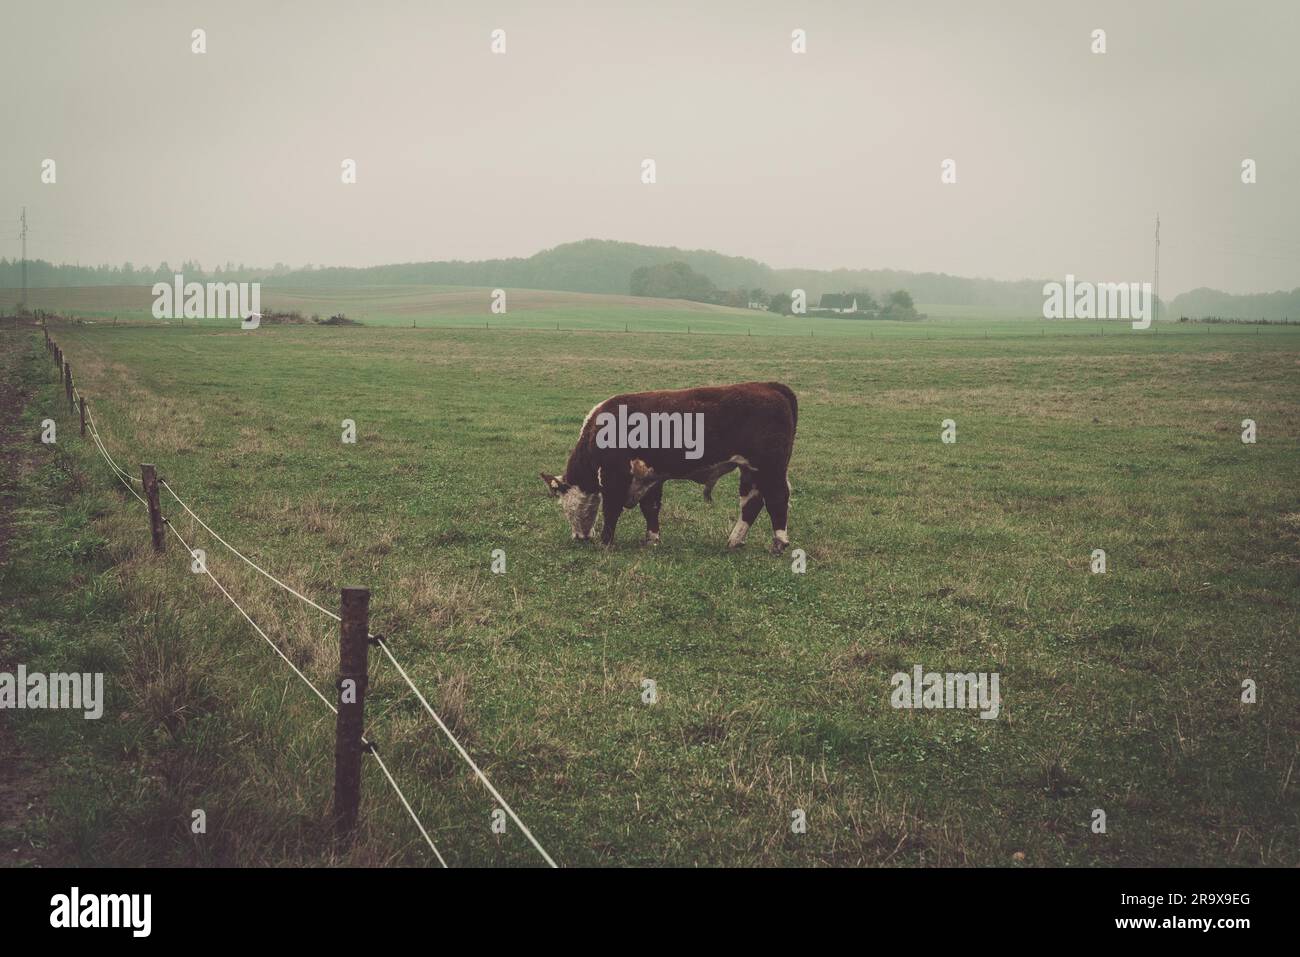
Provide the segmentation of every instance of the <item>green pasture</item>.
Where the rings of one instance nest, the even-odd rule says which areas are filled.
[[[950,316],[913,323],[795,320],[731,310],[549,300],[498,318],[481,309],[419,314],[426,300],[359,294],[304,308],[354,312],[366,326],[336,327],[106,321],[114,304],[50,323],[114,457],[134,474],[149,461],[217,532],[297,589],[332,608],[342,585],[371,587],[373,626],[548,851],[563,865],[1290,865],[1300,863],[1296,762],[1300,728],[1300,329],[1062,322]],[[7,329],[5,344],[40,374],[24,419],[34,437],[44,417],[58,421],[58,447],[37,447],[21,495],[30,515],[0,583],[12,633],[34,665],[75,652],[106,664],[112,716],[97,724],[37,714],[29,738],[69,755],[42,840],[57,861],[104,864],[434,863],[377,767],[366,765],[360,838],[342,857],[328,842],[334,718],[177,548],[153,557],[144,516],[70,420],[35,330]],[[536,473],[561,470],[588,409],[615,392],[776,378],[800,396],[789,532],[808,569],[769,556],[766,514],[738,552],[723,547],[736,513],[734,477],[721,481],[709,505],[694,485],[667,486],[660,547],[642,548],[640,512],[625,512],[613,550],[575,544]],[[452,866],[540,863],[514,825],[492,832],[494,805],[391,669],[373,653],[369,732]],[[328,694],[337,664],[337,629],[229,554],[163,495],[164,512],[274,642]],[[891,675],[924,670],[999,673],[1002,705],[994,721],[970,711],[891,708]],[[192,809],[207,810],[208,834],[190,833]],[[1107,572],[1090,572],[1093,550],[1106,550]],[[340,441],[345,419],[356,422],[357,444]],[[1242,420],[1256,422],[1257,442],[1242,443]],[[956,422],[956,443],[941,442],[943,420]],[[490,570],[495,549],[505,550],[506,573]],[[1245,680],[1258,688],[1257,703],[1241,702]]]

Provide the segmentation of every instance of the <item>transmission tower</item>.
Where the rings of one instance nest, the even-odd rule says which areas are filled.
[[[1160,222],[1158,212],[1156,217],[1155,238],[1154,284],[1154,290],[1155,296],[1153,306],[1153,315],[1154,319],[1158,320],[1159,299],[1159,277],[1160,255]]]
[[[27,254],[26,250],[27,230],[26,206],[22,206],[21,219],[22,261],[21,271],[22,277],[22,294],[21,307],[25,309],[27,305]]]

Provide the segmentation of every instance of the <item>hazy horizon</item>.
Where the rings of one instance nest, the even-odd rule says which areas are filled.
[[[847,3],[686,5],[594,10],[580,5],[354,4],[125,4],[110,9],[58,2],[9,10],[0,49],[10,69],[7,134],[0,148],[0,256],[18,258],[18,209],[28,206],[28,257],[59,263],[225,263],[353,266],[520,257],[586,238],[710,250],[786,269],[890,269],[1009,280],[1088,276],[1115,282],[1151,278],[1155,215],[1162,217],[1161,297],[1205,286],[1237,294],[1299,287],[1300,133],[1292,119],[1300,80],[1287,66],[1300,36],[1300,6],[1275,0],[1246,4],[1104,2],[1069,8],[1014,1],[987,10],[949,1],[870,11]],[[807,53],[791,53],[791,30],[807,30]],[[639,181],[644,158],[657,161],[657,183]],[[957,183],[940,183],[941,162],[956,160]],[[206,29],[207,53],[190,52],[194,28]],[[491,31],[505,29],[507,53],[491,53]],[[357,183],[341,183],[342,160],[356,160]],[[1090,52],[1095,28],[1106,29],[1106,54]],[[1242,184],[1241,162],[1256,162],[1258,182]],[[44,160],[57,162],[57,183],[41,183]]]

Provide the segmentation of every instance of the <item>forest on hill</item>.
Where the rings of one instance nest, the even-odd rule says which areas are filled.
[[[426,284],[535,289],[626,295],[633,290],[634,273],[681,263],[720,290],[752,292],[759,289],[770,296],[802,288],[812,303],[824,295],[859,289],[884,300],[895,290],[906,290],[917,303],[1013,310],[1032,316],[1042,312],[1044,280],[1008,281],[886,269],[779,269],[753,259],[726,255],[710,250],[689,250],[606,240],[589,239],[562,244],[530,256],[476,261],[429,261],[362,267],[293,267],[280,263],[265,268],[232,263],[206,266],[194,261],[153,266],[59,265],[36,259],[27,263],[28,283],[33,287],[149,284],[172,278],[177,271],[196,281],[259,281],[268,285],[333,288],[367,285]],[[1300,289],[1238,296],[1202,287],[1161,303],[1161,314],[1172,319],[1181,316],[1276,320],[1300,318]],[[21,284],[21,262],[0,258],[0,287],[17,289]]]

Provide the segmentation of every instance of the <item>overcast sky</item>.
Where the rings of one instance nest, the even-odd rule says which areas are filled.
[[[81,263],[182,261],[351,265],[518,256],[586,237],[713,249],[786,267],[896,268],[1008,279],[1078,276],[1113,282],[1150,278],[1155,213],[1162,217],[1162,296],[1205,285],[1239,293],[1300,286],[1300,2],[861,2],[435,2],[72,2],[6,3],[0,40],[4,73],[0,127],[0,255],[16,257],[18,208],[28,205],[30,257]],[[644,158],[657,161],[657,184],[639,181]],[[791,52],[791,30],[807,31],[807,54]],[[207,53],[191,53],[193,29],[207,30]],[[41,163],[56,160],[57,184],[41,184]],[[1241,163],[1256,160],[1258,183],[1241,183]],[[941,162],[956,161],[957,183],[940,183]],[[506,30],[506,54],[491,53],[490,33]],[[345,158],[357,163],[357,183],[340,183]],[[1106,30],[1106,54],[1090,52],[1097,28]]]

